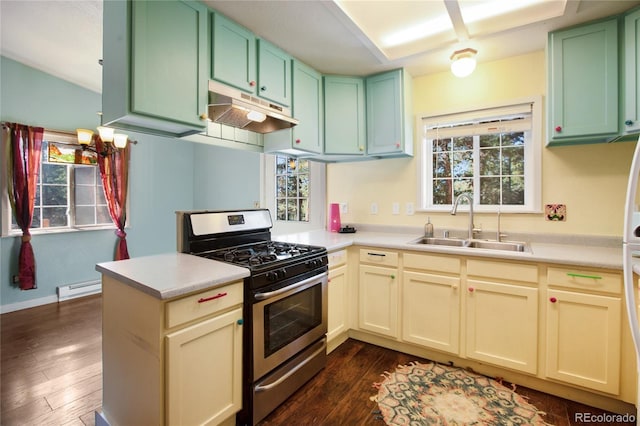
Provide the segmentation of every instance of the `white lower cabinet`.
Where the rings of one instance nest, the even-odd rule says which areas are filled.
[[[348,268],[346,263],[347,259],[346,250],[341,250],[334,253],[329,253],[328,298],[328,323],[327,342],[329,350],[336,346],[332,343],[342,336],[342,340],[346,340],[346,334],[349,328],[349,305],[347,272]]]
[[[209,319],[166,336],[167,372],[166,388],[167,412],[167,425],[216,425],[238,412],[242,405],[241,385],[242,369],[242,332],[237,322],[242,316],[242,309],[238,308],[232,311]]]
[[[394,252],[362,249],[360,253],[359,279],[358,288],[359,296],[358,325],[359,329],[394,338],[398,338],[398,294],[399,290],[398,281],[398,254]]]
[[[460,259],[453,257],[405,253],[403,257],[405,269],[402,276],[402,340],[430,348],[458,355],[460,347],[460,290],[461,286],[460,271]]]
[[[622,284],[620,275],[589,271],[575,271],[550,268],[548,275],[551,284],[568,288],[564,290],[550,288],[547,291],[546,311],[547,315],[546,346],[546,377],[596,390],[618,395],[620,388],[622,302],[619,294]],[[590,294],[570,290],[581,287],[586,290],[597,289],[608,294]]]

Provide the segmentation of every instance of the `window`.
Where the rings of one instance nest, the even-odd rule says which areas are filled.
[[[94,227],[113,227],[109,214],[100,176],[94,153],[81,151],[77,145],[71,144],[76,141],[64,134],[60,135],[55,132],[45,131],[45,137],[42,144],[42,159],[38,178],[32,223],[30,229],[39,232],[59,231]],[[3,234],[19,233],[19,228],[15,221],[7,197],[4,197],[6,217],[10,218],[9,229],[5,226]]]
[[[423,136],[420,159],[420,204],[422,210],[433,211],[449,210],[458,195],[465,193],[470,194],[474,201],[474,208],[480,211],[535,212],[540,210],[540,99],[459,113],[422,118]]]
[[[309,222],[309,194],[310,172],[310,165],[308,160],[277,155],[275,158],[276,163],[275,176],[275,187],[276,209],[277,210],[276,219],[280,221],[288,221]]]

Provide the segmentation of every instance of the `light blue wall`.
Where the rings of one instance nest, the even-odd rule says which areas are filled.
[[[260,171],[260,157],[259,153],[210,146],[198,143],[195,148],[194,177],[195,209],[239,209],[254,208],[254,203],[260,200],[259,185],[255,184],[261,180]]]
[[[130,137],[139,143],[132,147],[130,170],[130,227],[126,230],[130,256],[135,257],[176,251],[175,211],[199,208],[223,209],[252,206],[252,201],[259,198],[259,154],[230,150],[173,139],[129,132]],[[55,296],[58,285],[85,281],[100,278],[94,267],[96,263],[112,260],[116,239],[113,231],[80,231],[33,236],[32,243],[36,257],[38,289],[22,291],[11,283],[11,277],[17,273],[17,259],[20,243],[20,237],[0,238],[0,306]],[[0,120],[71,131],[78,127],[94,128],[100,123],[96,112],[101,110],[101,95],[0,56]],[[238,184],[229,185],[229,172],[237,176],[242,172]],[[5,153],[1,152],[1,161],[5,161]]]

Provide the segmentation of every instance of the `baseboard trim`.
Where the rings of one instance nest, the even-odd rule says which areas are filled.
[[[57,303],[58,299],[57,295],[52,295],[44,297],[11,304],[0,305],[0,314],[8,313],[11,312],[43,305],[53,303]]]

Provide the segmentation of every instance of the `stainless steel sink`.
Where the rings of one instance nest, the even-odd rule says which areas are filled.
[[[522,242],[501,241],[479,240],[465,240],[457,238],[432,238],[422,237],[411,242],[415,244],[447,246],[466,248],[471,248],[508,251],[519,252],[523,252],[527,251],[527,244]]]
[[[460,247],[464,247],[467,240],[452,238],[442,238],[426,237],[422,237],[418,240],[411,242],[416,244],[435,245],[439,245]]]

